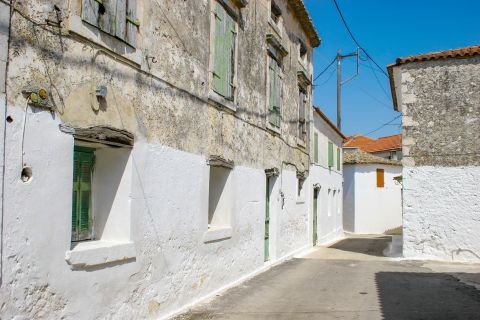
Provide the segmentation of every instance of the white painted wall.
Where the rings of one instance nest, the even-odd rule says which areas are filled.
[[[403,173],[404,193],[404,202],[403,255],[407,258],[459,261],[480,262],[480,199],[479,195],[480,185],[480,167],[471,166],[467,167],[442,167],[421,166],[417,167],[404,167]]]
[[[385,231],[402,225],[401,192],[401,185],[396,182],[393,178],[402,174],[402,168],[399,166],[393,166],[381,164],[354,164],[356,165],[345,164],[345,188],[346,192],[344,200],[345,230],[351,232],[362,234],[379,234]],[[378,188],[376,181],[376,169],[384,169],[384,174],[385,184],[384,188]]]
[[[71,247],[71,230],[73,137],[59,131],[60,120],[49,112],[29,109],[23,128],[24,108],[17,106],[8,109],[14,121],[7,126],[7,161],[5,199],[3,283],[0,290],[0,302],[3,306],[2,318],[10,319],[16,316],[31,319],[41,318],[90,319],[120,318],[127,319],[158,319],[264,268],[265,173],[263,169],[235,166],[230,175],[232,182],[232,233],[229,239],[205,243],[204,235],[208,228],[208,192],[209,168],[205,157],[137,140],[131,154],[131,170],[124,171],[120,185],[131,184],[131,191],[122,191],[123,202],[129,192],[131,239],[133,244],[112,245],[100,243],[90,248],[83,246],[81,254],[69,258],[78,262],[86,252],[96,250],[96,256],[89,255],[90,263],[104,258],[111,263],[88,267],[71,267],[65,258]],[[297,182],[295,170],[285,165],[273,186],[271,208],[271,263],[311,246],[310,238],[308,201],[298,203],[296,194]],[[27,184],[20,180],[23,129],[25,129],[24,162],[33,168],[33,177]],[[122,261],[122,255],[130,256],[133,251],[133,257]],[[306,199],[311,197],[307,188]],[[123,175],[132,173],[130,178]]]
[[[343,189],[343,169],[341,164],[339,171],[337,168],[337,148],[342,149],[343,138],[336,132],[313,110],[313,123],[311,137],[311,162],[309,180],[310,193],[309,200],[311,211],[310,217],[311,233],[310,240],[313,236],[313,188],[317,185],[320,189],[317,201],[317,244],[325,244],[343,237],[343,203],[342,199]],[[334,142],[334,166],[330,168],[328,166],[328,141]],[[318,151],[319,155],[317,163],[315,162],[314,155],[314,141],[313,136],[317,132],[319,146]],[[340,163],[344,162],[341,159]]]

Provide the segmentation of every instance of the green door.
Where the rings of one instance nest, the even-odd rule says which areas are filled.
[[[270,217],[269,219],[270,198],[270,179],[268,176],[266,179],[266,198],[265,219],[265,226],[264,247],[264,261],[268,261],[269,259],[269,223]]]
[[[313,207],[313,246],[316,246],[318,236],[317,233],[317,214],[318,202],[319,188],[314,188]]]

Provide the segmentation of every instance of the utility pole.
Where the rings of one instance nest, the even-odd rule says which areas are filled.
[[[359,75],[359,47],[355,52],[345,55],[341,55],[340,48],[337,52],[337,108],[337,126],[340,131],[341,129],[341,86],[352,80],[354,78]],[[345,59],[350,57],[356,57],[356,74],[352,76],[343,82],[342,83],[341,74],[341,59]]]

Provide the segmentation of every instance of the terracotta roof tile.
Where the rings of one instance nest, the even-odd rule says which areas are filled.
[[[354,152],[343,152],[343,163],[346,164],[383,164],[397,166],[401,166],[401,161],[385,159],[362,151],[358,151]]]
[[[397,150],[402,148],[402,136],[400,134],[396,135],[383,137],[377,139],[373,139],[365,136],[359,135],[348,137],[344,143],[344,147],[351,147],[358,148],[363,151],[369,153],[380,152],[384,151]]]
[[[475,45],[477,46],[472,46],[463,48],[447,50],[442,51],[423,54],[410,56],[396,59],[396,65],[412,62],[426,61],[442,59],[455,58],[467,57],[476,55],[480,55],[480,45]]]

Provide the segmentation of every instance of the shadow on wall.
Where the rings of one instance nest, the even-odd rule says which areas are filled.
[[[391,236],[378,236],[380,237],[368,238],[348,238],[340,241],[336,243],[329,247],[340,250],[358,253],[375,256],[384,257],[383,253],[384,251],[392,240]]]
[[[397,272],[378,272],[375,277],[380,306],[384,320],[403,320],[407,319],[411,320],[420,319],[425,320],[480,319],[480,291],[474,287],[460,282],[456,278],[451,275],[443,273],[419,273]],[[474,274],[474,278],[480,276],[480,274]]]

